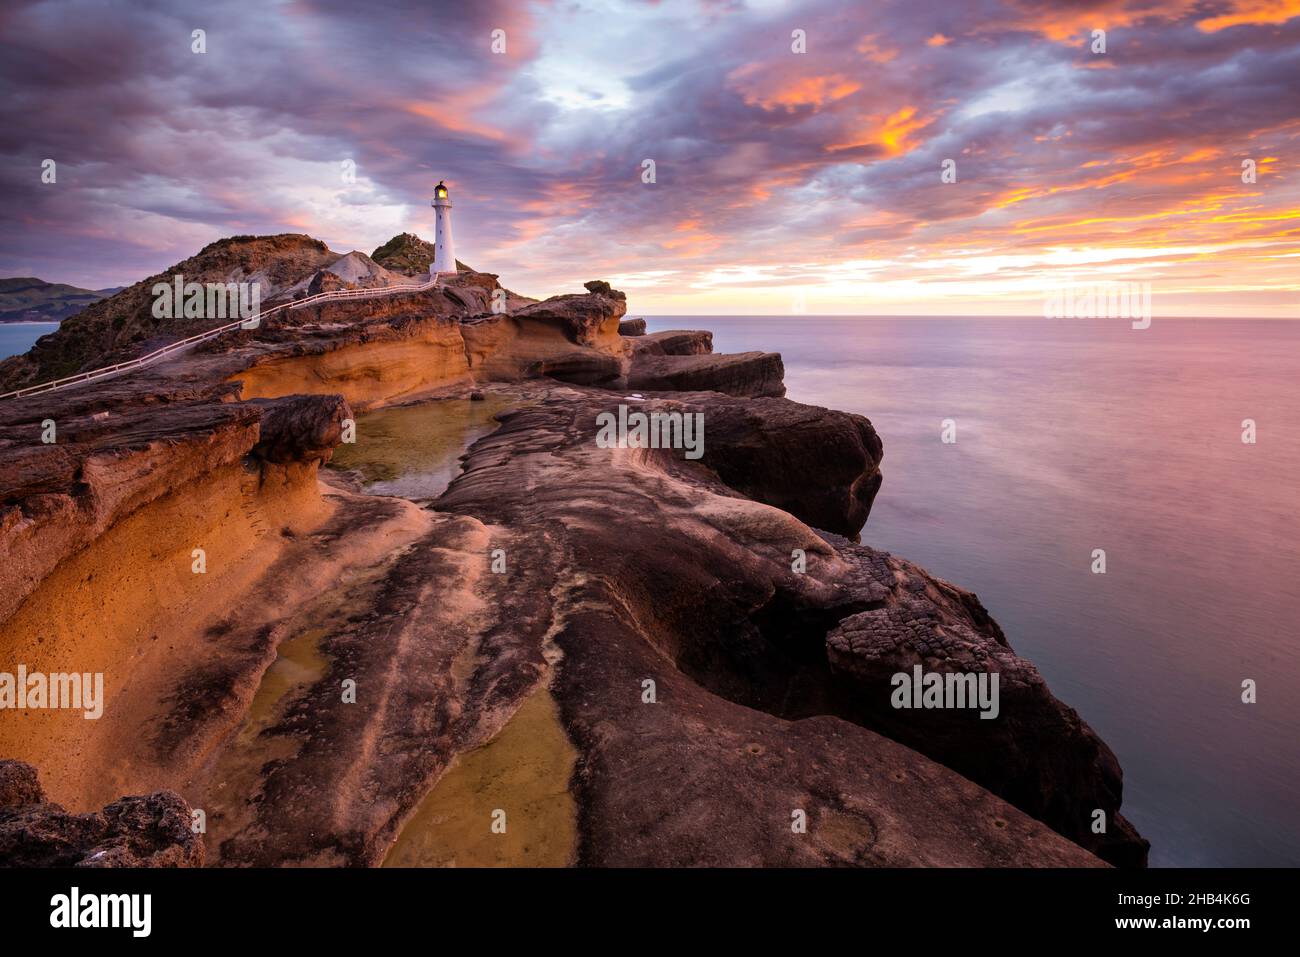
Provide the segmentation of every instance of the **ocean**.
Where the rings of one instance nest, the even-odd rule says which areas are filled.
[[[1246,320],[1156,320],[1144,331],[1123,320],[709,317],[647,317],[649,329],[712,329],[717,352],[778,351],[783,355],[790,399],[867,415],[884,440],[883,485],[863,534],[863,543],[898,554],[978,594],[1019,653],[1036,663],[1056,695],[1079,712],[1117,753],[1125,773],[1123,812],[1152,843],[1151,866],[1296,866],[1300,856],[1300,322]],[[1257,704],[1242,703],[1245,680],[1256,683]],[[1094,549],[1105,550],[1106,573],[1094,574]],[[1256,443],[1242,442],[1245,419],[1255,422]],[[955,422],[955,443],[940,441],[946,419]]]
[[[0,359],[26,352],[42,336],[58,329],[59,322],[40,322],[38,323],[0,323]]]

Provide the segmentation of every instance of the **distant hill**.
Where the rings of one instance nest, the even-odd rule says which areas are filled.
[[[0,361],[0,391],[52,379],[102,364],[109,357],[126,357],[220,324],[211,319],[156,318],[152,314],[154,284],[172,281],[179,272],[187,282],[259,282],[263,303],[341,257],[320,241],[299,233],[268,236],[236,236],[211,243],[195,255],[106,298],[96,298],[65,321],[57,331],[42,337],[28,353]]]
[[[100,290],[91,290],[60,283],[52,283],[33,277],[0,278],[0,323],[59,321],[76,313],[90,305],[119,291],[122,287]]]
[[[413,276],[427,279],[429,266],[433,261],[436,249],[434,244],[424,240],[414,234],[402,233],[375,249],[370,258],[376,263],[388,270],[408,276]],[[474,271],[457,259],[456,264],[458,271]]]

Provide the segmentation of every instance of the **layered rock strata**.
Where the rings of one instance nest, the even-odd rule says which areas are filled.
[[[1146,845],[1119,816],[1120,774],[1111,752],[1012,649],[975,597],[887,554],[854,544],[881,484],[882,444],[867,419],[784,400],[779,355],[713,356],[708,333],[619,334],[626,301],[602,283],[587,294],[487,309],[497,280],[465,270],[443,291],[307,307],[149,371],[0,406],[0,535],[5,659],[48,670],[104,671],[108,703],[98,723],[61,713],[0,712],[0,752],[39,764],[48,790],[61,804],[89,814],[121,794],[174,789],[207,813],[209,864],[378,864],[456,757],[493,739],[527,699],[549,693],[577,754],[574,864],[1091,865],[1142,862]],[[463,472],[432,508],[361,493],[319,470],[361,409],[488,390],[518,406],[467,452]],[[883,679],[917,662],[931,669],[996,669],[1006,688],[1000,721],[934,722],[890,712]],[[681,449],[604,447],[596,419],[622,405],[650,414],[703,417],[703,455],[688,459]],[[1104,842],[1088,836],[1089,808],[1102,808],[1114,826]],[[57,423],[57,441],[41,441],[45,421]]]

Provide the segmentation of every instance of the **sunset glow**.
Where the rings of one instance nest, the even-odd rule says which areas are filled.
[[[1300,108],[1300,3],[1295,0],[1099,1],[1068,5],[1036,0],[980,4],[711,2],[470,3],[447,10],[377,7],[352,18],[340,3],[289,2],[212,19],[205,56],[191,54],[188,36],[199,11],[143,14],[73,0],[5,10],[2,273],[98,287],[135,282],[227,234],[305,231],[340,251],[371,250],[402,230],[431,235],[430,188],[442,177],[456,190],[461,258],[529,296],[576,288],[596,273],[633,294],[638,313],[778,313],[877,314],[1034,315],[1052,284],[1114,280],[1152,283],[1158,314],[1300,317]],[[58,186],[40,183],[40,162],[58,159]],[[355,160],[356,182],[340,183],[339,163]],[[940,182],[943,161],[955,161],[956,183]],[[506,52],[492,53],[492,31],[505,30]],[[642,182],[643,160],[655,160],[656,182]],[[1093,30],[1106,30],[1104,54],[1093,52]],[[792,52],[794,30],[806,33],[806,53]],[[1254,182],[1243,182],[1244,160],[1255,162]]]

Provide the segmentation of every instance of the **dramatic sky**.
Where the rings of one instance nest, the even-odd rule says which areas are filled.
[[[93,287],[132,283],[231,233],[309,232],[339,251],[371,250],[401,230],[432,238],[431,186],[444,177],[452,189],[458,256],[523,293],[547,296],[600,276],[629,292],[635,313],[1035,314],[1053,286],[1115,280],[1151,283],[1156,315],[1300,315],[1300,0],[923,0],[785,3],[780,0],[594,0],[430,2],[7,2],[0,14],[0,276],[27,275]],[[57,182],[41,183],[41,162],[56,160]],[[192,30],[205,30],[207,53],[192,53]],[[1255,160],[1257,182],[1242,182],[1242,160]],[[955,160],[957,183],[940,181],[945,159]],[[1095,29],[1105,30],[1105,53],[1092,52]],[[643,183],[644,160],[654,160],[656,183]],[[795,30],[806,35],[806,53],[793,51]],[[496,30],[504,31],[505,53],[492,52]],[[341,167],[355,161],[355,182],[345,182]]]

